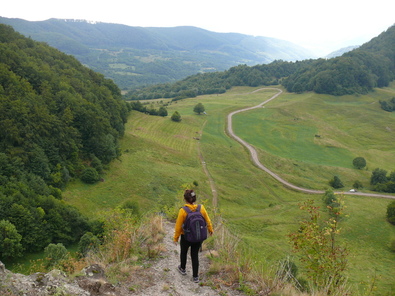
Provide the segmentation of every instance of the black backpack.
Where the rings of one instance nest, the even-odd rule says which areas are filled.
[[[183,225],[184,235],[186,240],[193,243],[196,242],[203,242],[207,237],[207,224],[203,216],[200,211],[202,205],[198,205],[198,206],[195,212],[191,211],[189,207],[185,206],[182,208],[188,213]]]

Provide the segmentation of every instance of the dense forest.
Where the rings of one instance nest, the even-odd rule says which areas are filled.
[[[10,26],[0,25],[0,196],[0,259],[18,256],[25,251],[31,252],[43,249],[50,243],[58,243],[69,244],[77,241],[84,232],[91,229],[91,223],[76,210],[62,201],[62,190],[71,179],[81,177],[87,169],[96,172],[96,179],[105,165],[120,155],[118,140],[123,134],[128,112],[127,104],[122,100],[119,88],[111,81],[83,66],[73,57],[65,54],[43,43],[36,42],[17,33]]]
[[[395,79],[395,25],[362,46],[339,57],[328,59],[305,60],[293,62],[275,61],[269,64],[252,66],[240,65],[223,72],[219,72],[194,75],[176,83],[151,86],[129,92],[125,97],[132,100],[153,99],[162,97],[179,99],[203,94],[220,93],[234,86],[252,86],[282,84],[288,91],[299,93],[307,91],[335,95],[342,95],[358,93],[366,93],[376,87],[382,87],[386,86]]]

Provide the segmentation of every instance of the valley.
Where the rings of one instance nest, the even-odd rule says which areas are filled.
[[[386,211],[395,194],[395,146],[395,92],[393,54],[394,26],[357,50],[329,60],[320,59],[293,62],[275,61],[269,64],[250,67],[243,63],[223,72],[197,74],[172,84],[163,84],[136,89],[123,97],[119,84],[84,66],[75,58],[49,46],[18,34],[10,26],[0,25],[1,49],[1,99],[0,224],[7,235],[0,237],[0,257],[7,266],[19,257],[43,256],[49,246],[65,254],[70,250],[78,250],[85,256],[93,245],[115,281],[130,277],[129,271],[151,256],[160,256],[161,222],[165,215],[171,221],[183,203],[182,193],[185,188],[196,188],[198,201],[206,206],[220,234],[208,243],[226,254],[217,270],[226,269],[229,259],[234,259],[234,282],[247,292],[245,271],[258,273],[255,279],[273,281],[284,261],[290,262],[298,268],[297,278],[306,291],[313,280],[307,277],[310,270],[303,262],[304,256],[294,252],[290,242],[293,233],[303,233],[307,228],[300,224],[310,216],[301,210],[306,203],[312,204],[320,219],[313,219],[325,238],[332,238],[332,243],[319,243],[331,247],[320,253],[321,258],[332,257],[335,243],[346,247],[348,264],[345,274],[352,295],[394,295],[395,229]],[[172,43],[163,43],[157,37],[161,30],[117,27],[120,36],[127,31],[145,38],[125,40],[139,45],[138,52],[111,47],[114,36],[99,40],[89,33],[92,23],[52,20],[47,25],[61,24],[69,34],[82,33],[89,45],[77,46],[74,50],[99,49],[92,60],[105,60],[113,72],[132,71],[124,76],[141,78],[133,59],[161,70],[164,77],[178,80],[163,69],[169,66],[174,72],[183,73],[176,64],[164,65],[168,60],[156,51],[177,51],[181,40],[193,32],[201,38],[187,40],[188,54],[194,55],[203,43],[213,50],[218,43],[239,40],[240,35],[214,35],[203,30],[188,27],[172,28]],[[71,273],[87,262],[85,257],[78,261],[61,257],[55,264]],[[41,271],[54,265],[53,254],[43,260],[30,263]],[[333,231],[321,226],[333,224],[333,217],[344,211]],[[157,229],[155,240],[147,240],[151,233],[149,225]],[[133,62],[118,61],[118,55],[127,55]],[[102,24],[95,28],[104,33],[110,28]],[[196,111],[197,104],[204,106],[205,112]],[[59,43],[72,45],[69,37]],[[359,158],[365,162],[360,166],[353,162]],[[217,70],[211,63],[203,69]],[[147,72],[159,74],[152,67]],[[230,50],[240,53],[240,47]],[[327,265],[320,270],[332,270]]]
[[[220,214],[228,228],[240,238],[240,244],[247,249],[252,259],[264,266],[270,266],[287,256],[292,256],[287,238],[288,233],[296,228],[300,217],[298,203],[313,198],[319,206],[323,197],[319,194],[313,195],[289,190],[252,164],[245,148],[227,136],[225,130],[227,113],[256,105],[274,96],[279,91],[269,89],[253,92],[259,88],[237,87],[221,95],[202,96],[175,102],[168,106],[169,114],[176,110],[180,112],[183,120],[178,124],[166,118],[150,116],[133,111],[126,126],[126,133],[121,145],[123,154],[120,160],[113,163],[104,181],[92,186],[77,182],[70,185],[65,193],[65,199],[91,217],[98,212],[118,205],[125,199],[138,200],[141,208],[159,210],[165,205],[180,205],[181,185],[197,181],[199,199],[208,201],[209,212]],[[347,273],[352,284],[359,289],[367,288],[374,280],[377,289],[383,293],[394,288],[390,281],[394,275],[392,268],[395,255],[389,251],[388,244],[395,235],[395,228],[385,221],[385,210],[390,200],[365,196],[346,196],[345,201],[349,217],[342,224],[341,241],[346,244],[350,252],[350,267]],[[328,180],[334,174],[339,174],[346,184],[351,184],[355,179],[368,180],[371,172],[357,170],[347,167],[322,165],[281,157],[271,154],[261,146],[253,144],[257,149],[260,161],[283,178],[302,187],[323,190],[329,187]],[[332,109],[326,109],[315,94],[298,95],[285,93],[262,108],[236,115],[233,123],[236,134],[250,142],[249,131],[255,131],[255,139],[261,138],[257,130],[256,112],[268,112],[272,109],[285,108],[288,103],[296,110],[294,102],[303,101],[318,107],[321,116],[334,114]],[[394,151],[391,143],[381,136],[375,124],[365,132],[377,134],[375,145],[387,146],[384,152],[368,159],[369,168],[383,165]],[[374,93],[364,96],[346,97],[347,101],[355,107],[354,112],[358,113],[359,108],[372,108],[373,115],[377,114],[378,106],[374,107],[372,103],[385,93],[378,90]],[[208,115],[195,115],[192,110],[197,101],[203,103]],[[368,143],[360,147],[356,141],[348,141],[347,150],[361,151]],[[214,197],[209,182],[214,182],[218,201],[211,206]],[[199,156],[200,151],[212,181],[205,174]],[[327,130],[336,130],[335,126],[340,120],[327,122]],[[385,113],[387,126],[395,119],[391,114]],[[277,146],[286,149],[280,138],[276,142]],[[364,112],[366,119],[370,117],[369,113]],[[200,140],[193,139],[201,133]],[[393,85],[385,90],[392,91]],[[327,97],[333,101],[337,97]],[[255,119],[249,122],[250,115]],[[364,192],[372,193],[366,188]],[[151,103],[159,104],[159,100]]]

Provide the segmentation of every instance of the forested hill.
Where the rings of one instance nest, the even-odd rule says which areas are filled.
[[[241,65],[231,68],[227,71],[194,75],[176,83],[157,85],[132,91],[125,97],[133,100],[150,99],[163,97],[179,99],[203,94],[218,93],[224,92],[233,86],[252,86],[282,84],[289,92],[297,92],[312,91],[335,95],[342,95],[356,93],[365,93],[376,87],[386,86],[395,79],[395,25],[362,46],[339,57],[328,59],[322,59],[288,62],[279,60],[266,65],[259,65],[253,66]]]
[[[302,69],[298,69],[283,82],[288,91],[296,92],[311,91],[322,93],[337,95],[342,95],[356,93],[365,93],[371,90],[375,87],[381,87],[388,86],[389,82],[395,79],[395,25],[355,50],[346,53],[339,57],[327,60],[317,60]]]
[[[11,27],[0,24],[0,221],[0,259],[16,256],[22,252],[40,250],[50,242],[73,243],[90,227],[88,223],[75,209],[63,204],[61,190],[70,179],[77,178],[87,171],[93,174],[91,181],[97,180],[104,165],[119,155],[118,140],[123,134],[128,110],[117,86],[101,74],[96,73],[80,64],[74,57],[67,55],[43,43],[38,43],[15,32]]]
[[[314,57],[312,53],[305,49],[292,43],[279,39],[231,33],[217,33],[194,27],[155,28],[151,27],[133,27],[119,24],[99,23],[90,23],[86,21],[55,19],[36,22],[0,17],[0,23],[11,25],[17,31],[36,40],[45,42],[66,53],[74,55],[82,63],[114,80],[121,89],[130,89],[136,86],[169,82],[173,82],[194,74],[225,70],[239,64],[253,65],[272,62],[277,59],[292,61]]]

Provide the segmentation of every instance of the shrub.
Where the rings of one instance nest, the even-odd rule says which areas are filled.
[[[395,225],[395,201],[391,202],[387,207],[387,218],[388,222],[389,222],[394,225]]]
[[[134,200],[125,200],[120,207],[121,207],[121,209],[129,211],[134,215],[140,215],[140,208],[138,202]]]
[[[95,252],[99,251],[100,241],[97,236],[90,232],[86,232],[81,238],[78,244],[78,252],[82,255],[80,256],[84,257],[90,252]]]
[[[390,250],[393,252],[395,252],[395,240],[392,240],[391,244],[390,242]]]
[[[344,272],[347,266],[347,250],[338,244],[337,236],[340,232],[338,217],[331,217],[326,221],[320,221],[320,216],[319,207],[315,206],[313,200],[309,200],[300,205],[300,209],[308,213],[309,217],[300,222],[299,228],[289,235],[293,250],[301,255],[300,260],[313,283],[319,290],[323,290],[329,292],[334,290],[339,286],[347,282]],[[337,216],[343,215],[344,204],[340,203],[340,206],[336,212]]]
[[[327,189],[323,197],[323,202],[324,200],[325,205],[329,205],[329,206],[338,201],[337,200],[337,199],[334,193],[331,189]]]
[[[366,165],[366,160],[362,157],[356,157],[355,159],[354,157],[353,163],[354,167],[356,167],[358,169],[363,169]]]
[[[17,257],[21,257],[22,255],[23,247],[21,243],[22,237],[17,231],[16,226],[7,220],[0,220],[0,257],[6,258]]]
[[[333,179],[329,181],[330,186],[331,186],[336,189],[341,188],[345,187],[344,186],[339,177],[335,175]]]
[[[388,181],[387,176],[387,171],[383,169],[377,168],[372,172],[370,184],[373,185],[375,185],[381,183],[383,184],[387,182]]]
[[[95,168],[89,167],[83,171],[81,175],[81,179],[84,183],[91,184],[96,183],[100,178],[99,174]]]
[[[99,160],[96,156],[92,156],[91,166],[99,173],[102,173],[104,168],[103,169],[103,165],[100,159]]]
[[[162,106],[159,108],[158,115],[164,117],[168,115],[168,113],[167,109],[163,106]]]
[[[44,250],[44,253],[48,261],[47,265],[48,267],[52,267],[60,263],[61,260],[67,259],[68,255],[68,251],[62,243],[54,244],[50,243]]]
[[[193,111],[198,114],[204,113],[205,109],[204,105],[201,103],[199,103],[194,107]]]
[[[181,120],[181,116],[178,111],[175,111],[171,117],[171,120],[176,122],[180,122]]]

